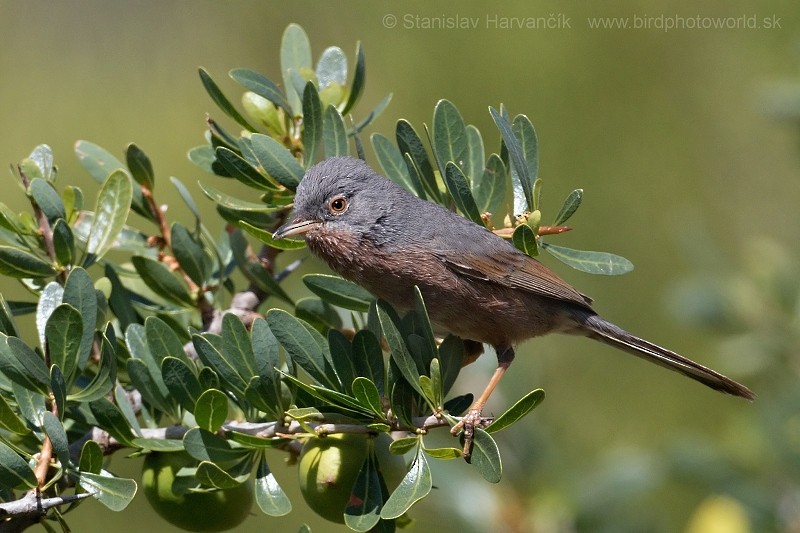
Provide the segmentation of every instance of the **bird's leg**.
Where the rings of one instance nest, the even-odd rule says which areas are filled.
[[[456,435],[463,429],[464,433],[464,443],[463,454],[465,459],[470,459],[474,428],[482,428],[484,420],[482,416],[482,411],[492,393],[510,365],[514,358],[514,349],[509,346],[502,349],[497,349],[498,366],[486,387],[479,397],[473,403],[462,418],[451,430],[451,434]]]

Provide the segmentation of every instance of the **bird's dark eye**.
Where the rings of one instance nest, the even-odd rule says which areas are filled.
[[[348,204],[347,200],[344,196],[338,195],[329,200],[328,205],[329,211],[333,214],[341,214],[347,210]]]

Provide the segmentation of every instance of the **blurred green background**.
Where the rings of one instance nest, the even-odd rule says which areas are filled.
[[[338,45],[351,55],[361,39],[367,56],[367,91],[358,109],[368,110],[390,91],[395,95],[389,107],[370,129],[392,137],[396,120],[404,117],[419,129],[441,97],[455,102],[467,122],[479,127],[489,148],[500,143],[487,109],[502,104],[531,118],[539,134],[544,220],[549,220],[573,188],[585,189],[584,205],[571,222],[577,230],[555,241],[570,247],[613,251],[634,261],[636,271],[617,279],[580,274],[545,258],[547,263],[595,300],[601,314],[634,332],[692,357],[750,385],[760,396],[754,404],[717,394],[676,375],[582,339],[554,337],[524,343],[511,372],[486,410],[499,412],[532,387],[544,387],[548,399],[527,420],[498,436],[506,468],[501,484],[491,487],[461,461],[434,464],[435,492],[411,511],[418,530],[461,531],[696,531],[800,531],[800,403],[797,398],[800,345],[798,298],[800,166],[800,121],[784,120],[800,97],[800,11],[795,0],[711,2],[700,8],[693,2],[621,1],[612,6],[582,2],[402,2],[141,1],[17,2],[0,0],[0,123],[4,130],[0,162],[14,164],[42,142],[53,147],[62,183],[78,183],[91,196],[97,188],[73,156],[74,141],[86,138],[120,155],[126,143],[135,142],[152,158],[159,179],[177,175],[201,199],[196,181],[216,183],[186,160],[186,150],[202,143],[206,112],[224,120],[200,85],[196,68],[202,64],[236,103],[242,90],[225,75],[233,67],[250,67],[280,81],[277,50],[286,24],[297,21],[308,32],[316,58],[328,45]],[[115,514],[92,502],[70,515],[73,531],[167,529],[139,496],[125,513]],[[594,29],[595,17],[648,17],[654,27],[660,17],[694,19],[698,16],[770,21],[775,28],[677,29]],[[317,532],[335,529],[308,514],[294,485],[294,469],[274,467],[279,480],[288,489],[296,510],[281,520],[255,515],[240,531],[294,530],[307,520]],[[495,364],[488,356],[463,372],[456,390],[479,391]],[[502,17],[553,17],[557,29],[501,28]],[[476,17],[473,29],[425,29],[426,17]],[[190,220],[178,196],[165,185],[158,198],[171,206],[170,220]],[[9,177],[0,198],[14,209],[23,210],[23,197]],[[138,462],[115,456],[109,469],[136,477]],[[0,291],[16,298],[23,294],[4,279]],[[203,203],[213,220],[213,204]]]

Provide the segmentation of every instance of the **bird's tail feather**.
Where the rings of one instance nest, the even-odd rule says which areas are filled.
[[[754,400],[756,395],[746,387],[715,371],[678,354],[635,336],[627,332],[597,315],[582,315],[577,319],[583,327],[582,332],[589,337],[642,358],[691,378],[713,389],[750,400]]]

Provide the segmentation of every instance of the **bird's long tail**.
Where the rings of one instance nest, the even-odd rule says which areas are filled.
[[[597,315],[580,313],[576,318],[582,327],[580,332],[589,337],[642,358],[691,378],[713,389],[750,400],[754,400],[756,395],[746,387],[715,371],[678,354],[635,336],[627,332]]]

